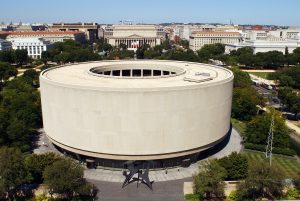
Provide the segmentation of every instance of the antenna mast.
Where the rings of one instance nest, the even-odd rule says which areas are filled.
[[[273,135],[274,119],[274,113],[272,116],[269,132],[267,141],[266,154],[265,152],[266,158],[269,158],[270,167],[272,164],[272,157],[273,141]]]

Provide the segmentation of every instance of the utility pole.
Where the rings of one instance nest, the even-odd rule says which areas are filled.
[[[273,141],[273,135],[274,119],[274,113],[272,116],[269,132],[267,141],[266,154],[265,152],[266,158],[269,158],[270,167],[272,164],[272,157]]]

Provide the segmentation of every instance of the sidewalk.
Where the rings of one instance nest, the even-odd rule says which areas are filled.
[[[191,178],[198,170],[199,162],[192,164],[187,168],[180,167],[178,168],[167,169],[167,175],[165,169],[161,170],[150,170],[149,175],[150,180],[155,182],[176,180],[181,179],[187,178]],[[100,181],[115,182],[122,183],[124,180],[124,178],[122,170],[100,169],[89,169],[85,168],[84,175],[85,179]],[[209,157],[210,158],[221,158],[227,156],[233,152],[240,152],[242,148],[241,141],[242,140],[238,132],[233,128],[228,144],[220,151]],[[57,150],[49,140],[46,135],[43,129],[39,130],[40,135],[37,144],[37,148],[33,150],[35,154],[41,154],[49,152],[53,152],[62,155],[62,153]]]
[[[191,165],[187,168],[183,168],[183,167],[168,169],[166,174],[166,170],[151,170],[149,173],[149,177],[151,181],[159,182],[162,181],[168,181],[189,178],[193,176],[193,174],[197,173],[198,171],[199,162]],[[122,175],[122,171],[118,171],[99,169],[85,169],[84,176],[86,179],[102,181],[117,182],[124,182],[124,176]],[[227,156],[233,152],[240,152],[242,148],[241,142],[241,138],[237,131],[233,127],[230,139],[227,145],[222,150],[208,158],[221,158]]]
[[[288,127],[296,132],[294,133],[300,136],[300,128],[292,123],[290,120],[286,120],[286,123],[287,127]]]

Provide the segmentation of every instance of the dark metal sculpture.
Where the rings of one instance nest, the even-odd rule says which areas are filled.
[[[127,162],[126,166],[129,171],[128,175],[127,172],[124,172],[125,180],[122,186],[122,188],[133,182],[137,181],[137,188],[140,182],[144,184],[149,187],[152,191],[152,183],[155,181],[150,181],[149,176],[149,162],[147,161],[129,161],[131,162]],[[146,169],[143,169],[143,168],[146,164]],[[136,175],[137,173],[137,177],[133,177]]]

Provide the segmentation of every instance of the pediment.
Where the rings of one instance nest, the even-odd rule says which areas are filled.
[[[143,38],[145,37],[135,34],[131,35],[130,35],[126,38]]]

